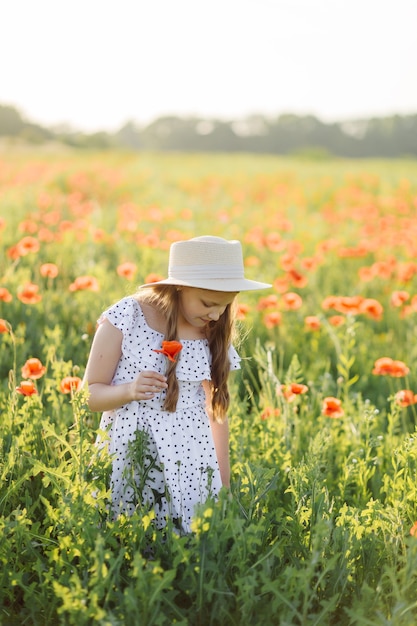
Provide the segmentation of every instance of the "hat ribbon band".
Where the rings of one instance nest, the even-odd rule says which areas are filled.
[[[201,279],[219,279],[223,278],[232,279],[242,279],[244,276],[242,269],[239,267],[216,265],[195,265],[191,267],[189,266],[175,266],[169,268],[169,277],[171,278],[184,280]]]

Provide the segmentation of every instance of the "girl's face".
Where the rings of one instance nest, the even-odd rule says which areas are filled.
[[[233,302],[239,292],[224,292],[200,289],[191,287],[181,287],[179,302],[180,306],[179,313],[179,323],[183,322],[195,328],[203,328],[213,321],[217,321],[224,312],[227,306]]]

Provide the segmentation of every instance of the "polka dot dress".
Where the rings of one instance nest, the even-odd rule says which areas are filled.
[[[210,495],[216,496],[221,486],[220,474],[208,417],[205,408],[205,395],[201,381],[210,380],[210,354],[207,339],[195,340],[181,340],[184,349],[179,353],[176,371],[180,391],[176,412],[168,412],[161,409],[165,398],[165,391],[148,400],[131,402],[115,410],[103,413],[99,429],[107,431],[109,438],[109,450],[113,457],[111,480],[112,504],[115,511],[130,513],[138,506],[155,509],[157,527],[162,528],[166,523],[167,516],[171,517],[180,530],[190,533],[190,524],[196,504],[204,502]],[[105,318],[123,332],[122,355],[111,383],[115,385],[131,382],[143,369],[165,373],[166,357],[153,351],[161,348],[163,335],[148,326],[139,303],[132,297],[127,297],[109,308],[100,318],[99,323]],[[231,369],[239,369],[241,360],[232,346],[229,351]]]

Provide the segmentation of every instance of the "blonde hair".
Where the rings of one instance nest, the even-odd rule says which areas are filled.
[[[216,322],[210,322],[207,328],[206,338],[207,338],[211,356],[211,407],[214,419],[219,422],[224,421],[230,402],[230,396],[228,386],[228,379],[230,371],[229,348],[236,338],[236,300],[227,305],[225,311]],[[178,314],[180,293],[177,287],[169,285],[156,285],[140,291],[135,295],[139,302],[144,302],[158,309],[166,321],[165,340],[169,341],[178,340],[177,331]],[[168,365],[166,373],[168,386],[166,397],[163,406],[164,410],[172,412],[176,410],[179,393],[179,387],[176,375],[176,362],[167,361]]]

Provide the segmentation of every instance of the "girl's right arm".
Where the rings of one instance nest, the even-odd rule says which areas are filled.
[[[113,377],[122,354],[122,332],[111,324],[108,320],[104,319],[99,325],[95,335],[86,368],[85,379],[87,383],[89,392],[88,405],[92,411],[106,411],[118,408],[125,404],[137,400],[144,400],[151,399],[154,395],[167,387],[166,379],[163,375],[150,371],[144,371],[139,373],[135,380],[125,384],[112,385]]]

